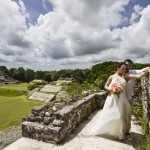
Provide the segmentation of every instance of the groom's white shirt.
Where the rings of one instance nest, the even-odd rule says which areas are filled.
[[[126,95],[128,100],[131,101],[132,101],[132,97],[134,93],[134,86],[136,79],[132,79],[131,81],[131,79],[127,82],[126,89]],[[138,74],[144,71],[143,70],[143,69],[139,70],[131,70],[130,69],[129,74]]]

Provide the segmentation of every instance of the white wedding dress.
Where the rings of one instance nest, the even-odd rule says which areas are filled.
[[[118,84],[122,86],[123,87],[123,91],[119,94],[119,98],[117,94],[111,93],[111,94],[107,96],[103,109],[98,118],[99,118],[96,123],[97,124],[92,125],[91,130],[91,134],[96,135],[110,135],[119,139],[124,139],[124,135],[129,132],[130,128],[131,110],[131,106],[126,97],[125,92],[126,82],[124,78],[114,74],[112,80],[111,84],[108,86],[110,86],[113,84]]]

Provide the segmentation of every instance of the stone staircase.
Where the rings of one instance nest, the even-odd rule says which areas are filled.
[[[37,100],[46,102],[50,102],[56,95],[60,90],[61,90],[62,86],[59,86],[51,85],[48,84],[44,86],[40,91],[36,91],[32,93],[29,97],[30,100]]]

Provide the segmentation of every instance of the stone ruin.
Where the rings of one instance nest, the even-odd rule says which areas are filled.
[[[54,101],[49,102],[46,104],[32,109],[32,114],[26,118],[23,118],[22,127],[22,135],[25,137],[31,138],[42,141],[52,143],[59,143],[63,141],[67,136],[67,134],[68,134],[74,130],[83,120],[87,119],[89,115],[97,109],[99,109],[103,107],[107,95],[107,91],[100,91],[102,92],[98,93],[91,94],[81,99],[72,99],[68,102],[64,101],[57,101],[57,99]],[[150,123],[150,74],[149,74],[145,77],[139,80],[137,80],[135,87],[135,94],[133,98],[136,101],[142,102],[145,114]]]
[[[149,134],[150,132],[150,72],[147,76],[141,79],[141,98],[143,106],[144,112],[145,115],[149,124]]]
[[[149,124],[149,134],[150,132],[150,72],[147,76],[140,79],[136,81],[136,83],[134,89],[133,104],[137,102],[142,103],[144,111],[145,117],[146,117]]]
[[[28,94],[28,98],[31,100],[37,100],[41,101],[48,102],[54,99],[56,95],[57,95],[59,91],[61,91],[62,86],[58,86],[52,85],[46,84],[48,85],[43,85],[45,86],[41,88],[43,89],[36,88],[33,90]]]
[[[1,71],[0,72],[0,86],[11,84],[16,84],[20,82],[16,80],[15,80],[7,75]]]
[[[37,108],[32,109],[32,114],[26,118],[23,118],[22,127],[22,136],[39,140],[46,142],[53,143],[59,143],[63,141],[66,138],[67,134],[68,134],[76,128],[80,122],[88,118],[89,115],[97,109],[99,109],[103,107],[107,95],[107,91],[102,91],[102,92],[89,95],[88,96],[81,99],[71,99],[67,102],[63,101],[52,101],[44,105],[36,107]]]
[[[53,83],[57,84],[55,85],[60,85],[64,83],[68,84],[72,82],[75,82],[76,81],[75,78],[60,78],[56,81],[53,81]]]

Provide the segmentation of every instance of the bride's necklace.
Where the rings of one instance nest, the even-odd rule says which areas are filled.
[[[119,77],[123,77],[123,74],[119,74],[115,73],[115,75]]]
[[[115,73],[117,82],[120,82],[122,80],[123,76],[124,75],[120,75],[117,73]]]

